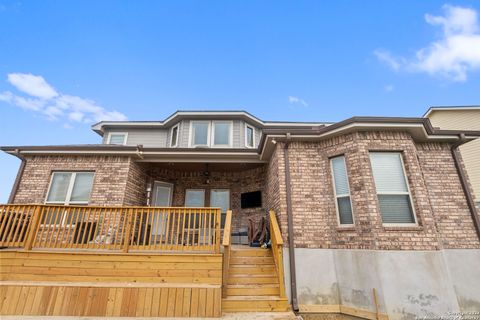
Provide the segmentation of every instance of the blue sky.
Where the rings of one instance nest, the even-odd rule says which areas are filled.
[[[470,1],[263,1],[0,1],[0,117],[2,124],[0,145],[36,145],[98,143],[101,138],[90,130],[90,125],[98,119],[160,120],[179,109],[244,109],[265,120],[316,121],[339,121],[354,115],[403,116],[421,116],[431,105],[479,105],[480,98],[480,1]],[[0,157],[0,203],[6,202],[19,164],[18,159],[2,153]]]

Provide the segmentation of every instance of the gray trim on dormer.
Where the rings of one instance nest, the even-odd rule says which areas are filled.
[[[160,129],[169,128],[173,125],[183,120],[189,120],[193,119],[200,120],[243,120],[260,129],[267,128],[288,127],[299,128],[308,128],[314,126],[331,124],[324,122],[302,122],[268,121],[263,121],[256,117],[245,111],[178,111],[162,121],[102,121],[97,123],[92,126],[92,130],[103,136],[106,129],[111,128],[131,128]]]

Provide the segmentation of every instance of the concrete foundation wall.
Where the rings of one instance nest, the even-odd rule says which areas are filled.
[[[332,249],[317,249],[295,248],[298,303],[302,310],[302,305],[339,305],[376,312],[373,294],[373,287],[378,291],[379,312],[387,314],[390,319],[414,319],[419,316],[436,317],[445,316],[453,312],[478,312],[480,308],[480,249],[458,249],[434,251],[400,251]],[[284,248],[285,282],[288,296],[291,297],[288,249]]]

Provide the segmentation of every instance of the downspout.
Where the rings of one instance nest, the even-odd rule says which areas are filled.
[[[16,194],[19,188],[21,178],[22,178],[24,170],[26,165],[26,161],[24,157],[20,155],[19,149],[15,150],[15,156],[17,156],[21,161],[21,163],[14,182],[8,201],[9,204],[13,204]]]
[[[294,247],[293,224],[291,192],[290,164],[289,163],[289,153],[288,153],[290,141],[290,133],[286,133],[286,141],[284,145],[285,178],[286,193],[287,215],[288,242],[289,246],[289,258],[290,274],[291,294],[292,302],[291,302],[293,311],[297,312],[299,310],[298,305],[296,279],[295,256]]]
[[[466,142],[465,135],[463,133],[459,135],[459,141],[452,145],[451,150],[452,154],[455,164],[465,196],[466,197],[468,206],[476,229],[477,235],[480,241],[480,221],[475,204],[473,197],[470,191],[468,183],[466,174],[461,164],[459,146]]]

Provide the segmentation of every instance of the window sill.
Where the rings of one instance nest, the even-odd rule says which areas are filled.
[[[336,231],[340,232],[345,231],[345,232],[352,231],[356,231],[356,227],[352,225],[353,226],[338,226],[336,227]]]
[[[408,225],[406,226],[383,226],[384,231],[423,231],[423,227],[421,226],[414,226]]]

